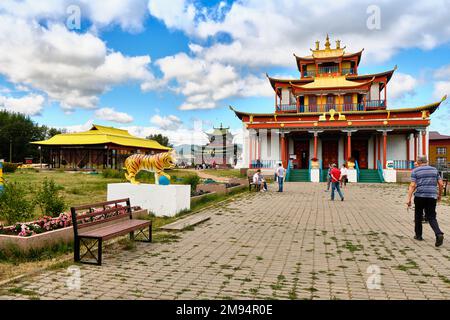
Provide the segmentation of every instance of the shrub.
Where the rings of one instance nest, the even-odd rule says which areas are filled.
[[[3,192],[0,195],[0,218],[5,221],[9,224],[13,224],[17,222],[24,221],[31,218],[33,215],[34,206],[33,202],[27,199],[28,191],[29,189],[18,183],[5,183]]]
[[[191,191],[192,193],[196,191],[197,186],[200,182],[200,177],[196,175],[188,175],[183,178],[183,184],[189,184],[191,187]]]
[[[8,162],[4,162],[3,165],[3,172],[6,173],[13,173],[17,170],[18,166],[18,164]]]
[[[49,180],[45,178],[41,186],[38,190],[35,197],[35,202],[40,208],[43,214],[49,214],[53,217],[57,217],[65,210],[67,206],[63,196],[60,195],[60,191],[64,188],[55,183],[53,180]]]
[[[125,174],[124,170],[108,169],[104,169],[102,172],[102,176],[105,178],[122,179],[124,178]]]

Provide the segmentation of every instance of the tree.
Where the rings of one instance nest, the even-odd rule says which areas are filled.
[[[0,111],[0,159],[4,159],[9,162],[12,154],[12,162],[24,162],[24,157],[32,157],[35,159],[39,159],[39,151],[36,145],[30,144],[30,142],[36,141],[45,140],[62,131],[53,128],[49,128],[46,126],[40,126],[36,123],[32,121],[29,117],[19,113],[13,113],[6,111]]]
[[[172,148],[173,146],[173,145],[169,143],[169,138],[166,136],[161,135],[163,134],[153,134],[147,137],[146,138],[146,139],[151,140],[153,140],[157,142],[163,146],[164,146]]]

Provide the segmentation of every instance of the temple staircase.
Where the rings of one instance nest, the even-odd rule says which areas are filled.
[[[364,183],[382,183],[382,181],[377,170],[361,169],[360,172],[359,181],[357,182]]]
[[[310,181],[309,174],[309,170],[307,169],[291,169],[290,172],[289,178],[289,182],[308,182]]]

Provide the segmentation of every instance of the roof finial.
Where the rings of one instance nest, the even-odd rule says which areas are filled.
[[[316,45],[316,50],[319,50],[320,48],[320,41],[317,40],[315,43]]]
[[[340,40],[336,40],[336,49],[340,49],[340,45],[341,41]]]
[[[330,48],[330,46],[329,35],[327,34],[325,45],[325,47],[328,51]]]

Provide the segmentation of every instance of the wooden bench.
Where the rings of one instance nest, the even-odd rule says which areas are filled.
[[[261,185],[259,184],[257,184],[253,182],[253,178],[252,176],[248,176],[249,191],[250,191],[252,190],[252,186],[254,186],[255,191],[260,191]]]
[[[101,265],[102,263],[102,245],[104,241],[117,237],[129,234],[131,240],[148,242],[152,242],[152,221],[133,219],[132,214],[132,210],[129,198],[86,205],[71,208],[72,221],[74,234],[74,261],[83,263]],[[81,260],[88,254],[94,258],[95,262]],[[80,257],[80,244],[86,247],[87,251]],[[97,257],[91,250],[97,245]],[[142,240],[135,240],[140,234],[144,239]],[[143,231],[148,228],[148,237]],[[135,237],[134,231],[139,231]],[[81,214],[77,211],[83,211]]]

